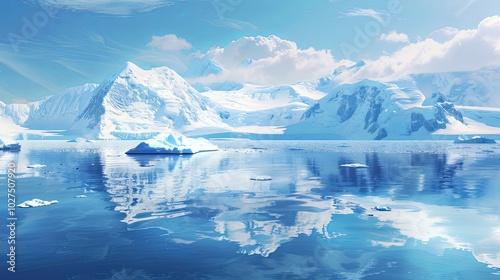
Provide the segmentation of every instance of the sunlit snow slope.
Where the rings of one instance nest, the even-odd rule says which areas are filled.
[[[128,139],[147,138],[162,132],[183,132],[195,130],[216,131],[227,129],[227,127],[221,120],[211,101],[207,98],[201,95],[174,71],[166,67],[155,68],[151,70],[143,70],[129,61],[125,68],[105,81],[95,90],[88,106],[78,117],[75,123],[71,126],[70,131],[76,133],[81,130],[86,138],[113,139]]]

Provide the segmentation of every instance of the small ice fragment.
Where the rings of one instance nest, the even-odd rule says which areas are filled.
[[[388,206],[376,206],[372,209],[379,211],[391,211],[392,209]]]
[[[39,168],[46,167],[46,165],[40,164],[31,164],[33,165],[28,165],[27,168]]]
[[[56,204],[60,202],[56,201],[58,200],[46,201],[36,198],[34,198],[34,199],[26,201],[18,205],[18,207],[23,208],[28,208],[46,206],[52,204]]]
[[[352,163],[350,164],[345,164],[339,165],[342,167],[357,168],[368,168],[368,166],[364,164],[356,163]]]
[[[85,195],[78,195],[73,198],[87,198],[87,196]]]
[[[269,181],[273,179],[269,176],[265,176],[265,175],[263,176],[253,176],[249,179],[251,180],[258,181]]]

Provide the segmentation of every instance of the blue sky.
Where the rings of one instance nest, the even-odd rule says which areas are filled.
[[[289,83],[316,78],[329,73],[338,66],[364,60],[370,62],[363,76],[377,78],[374,72],[386,75],[406,74],[417,71],[450,71],[471,70],[497,64],[500,53],[500,18],[500,7],[497,0],[313,0],[309,1],[283,0],[94,0],[3,0],[0,7],[0,100],[6,102],[32,100],[60,92],[65,88],[90,82],[99,83],[130,60],[143,68],[166,66],[182,73],[193,60],[210,58],[222,65],[229,72],[211,79],[215,81],[231,80],[241,82]],[[243,70],[238,65],[246,56],[256,62]],[[295,71],[283,71],[292,67]]]

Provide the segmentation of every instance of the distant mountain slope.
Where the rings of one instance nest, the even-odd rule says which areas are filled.
[[[37,101],[37,106],[33,106],[29,113],[29,116],[23,125],[26,127],[34,129],[43,129],[64,130],[68,129],[88,105],[93,95],[93,91],[99,86],[96,84],[84,84],[86,85],[69,88],[59,94],[45,98],[38,102]]]
[[[312,104],[327,94],[323,92],[318,91],[303,84],[276,86],[260,86],[246,84],[235,90],[225,91],[211,91],[203,92],[202,94],[213,100],[218,106],[220,115],[224,122],[237,130],[249,126],[273,126],[275,127],[288,125],[299,122],[301,116],[307,109]]]
[[[150,70],[143,70],[129,61],[125,68],[104,81],[95,91],[87,107],[78,117],[76,122],[70,127],[70,133],[82,133],[88,138],[111,139],[131,139],[146,138],[161,132],[184,132],[193,130],[213,128],[217,130],[229,129],[221,120],[211,101],[199,93],[174,71],[166,67],[161,67]]]
[[[500,106],[500,97],[497,96],[500,91],[500,68],[482,69],[477,71],[465,72],[436,73],[434,74],[420,74],[410,75],[415,82],[417,86],[426,96],[430,96],[434,93],[439,93],[444,95],[450,101],[457,105],[476,106]]]
[[[365,80],[358,83],[338,86],[328,95],[317,102],[303,114],[301,122],[287,128],[286,133],[289,137],[306,138],[351,139],[415,139],[430,138],[431,133],[453,126],[465,127],[462,114],[455,108],[453,104],[439,97],[435,99],[434,104],[426,106],[422,105],[425,99],[424,95],[414,87],[401,88],[394,84]]]
[[[216,75],[224,71],[225,71],[218,63],[213,60],[209,59],[204,59],[200,60],[195,60],[190,64],[188,68],[182,75],[184,77],[202,77],[210,75]]]

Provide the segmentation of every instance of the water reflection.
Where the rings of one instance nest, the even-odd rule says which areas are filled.
[[[50,241],[61,240],[55,255],[66,258],[74,250],[99,261],[126,262],[129,257],[138,253],[130,244],[152,239],[157,244],[177,245],[175,254],[156,244],[142,254],[152,254],[187,267],[198,261],[203,261],[207,271],[214,271],[214,262],[208,261],[214,250],[224,247],[219,256],[225,268],[218,270],[230,279],[253,266],[255,272],[249,272],[249,277],[287,279],[335,276],[354,279],[387,271],[398,271],[400,277],[404,267],[416,267],[424,271],[435,271],[432,262],[440,259],[451,260],[463,256],[434,278],[450,276],[453,270],[470,269],[477,272],[479,262],[494,269],[500,267],[500,233],[498,173],[500,162],[496,147],[490,147],[491,152],[485,153],[479,148],[457,150],[447,144],[432,152],[426,151],[428,145],[407,147],[405,142],[399,151],[385,152],[369,144],[354,143],[348,147],[324,146],[302,142],[293,144],[300,149],[290,150],[276,144],[258,143],[268,149],[232,148],[189,156],[127,156],[122,153],[137,144],[107,143],[103,144],[25,149],[20,154],[0,153],[0,165],[17,160],[22,178],[39,178],[43,188],[24,189],[22,193],[51,195],[46,199],[59,199],[63,212],[55,208],[31,209],[24,212],[32,226],[21,231],[36,236],[43,223],[49,223],[35,214],[53,210],[50,225],[57,227],[57,234],[50,235]],[[93,191],[97,199],[75,200],[73,195],[85,190]],[[389,205],[394,211],[381,213],[371,209],[378,205]],[[351,163],[366,164],[368,168],[354,168],[342,166]],[[26,168],[30,164],[45,164],[45,168],[37,170]],[[271,181],[249,180],[256,176],[271,176]],[[206,260],[186,260],[199,254],[206,256]],[[228,251],[241,253],[236,262]],[[36,247],[34,239],[24,244]],[[179,279],[188,275],[179,270]],[[426,263],[431,267],[422,269],[422,263]],[[200,270],[192,273],[204,275]]]
[[[484,244],[500,245],[499,231],[496,227],[500,220],[490,209],[470,208],[473,203],[493,204],[490,195],[498,196],[498,191],[491,190],[499,175],[473,176],[466,171],[484,165],[491,171],[498,167],[498,160],[493,166],[490,157],[465,157],[452,154],[410,153],[387,154],[375,153],[320,153],[308,151],[285,153],[279,150],[260,150],[231,149],[214,153],[199,154],[189,157],[114,157],[101,153],[107,190],[116,206],[115,210],[125,214],[123,221],[132,229],[160,228],[166,232],[171,240],[184,244],[191,244],[201,239],[224,240],[238,244],[242,254],[269,256],[285,244],[299,237],[317,234],[327,240],[358,234],[351,229],[339,233],[342,225],[334,220],[339,215],[349,217],[346,222],[355,223],[365,220],[392,228],[387,234],[368,240],[374,248],[404,247],[416,239],[423,244],[440,240],[436,246],[442,250],[453,249],[473,251],[476,259],[493,267],[500,267],[500,254]],[[381,214],[370,209],[377,205],[391,205],[394,211]],[[273,181],[250,181],[253,175],[272,175]],[[350,163],[365,163],[369,168],[346,168],[341,165]],[[483,230],[471,234],[468,228],[471,224]],[[366,239],[357,235],[361,242]]]

